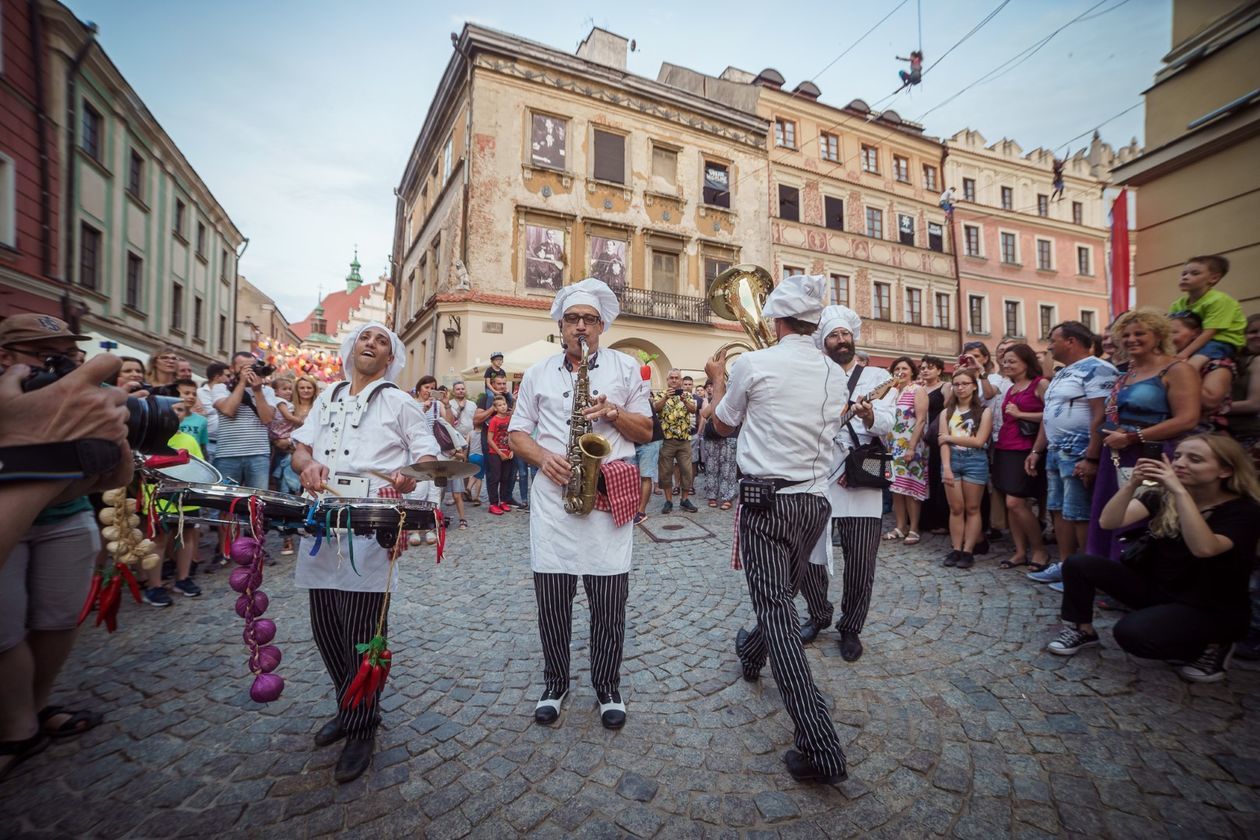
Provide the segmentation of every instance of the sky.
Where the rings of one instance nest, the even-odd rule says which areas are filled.
[[[842,106],[857,97],[924,123],[928,134],[942,138],[971,127],[991,142],[1010,136],[1028,152],[1041,145],[1055,150],[1077,135],[1073,149],[1088,143],[1090,130],[1133,105],[1138,107],[1100,127],[1102,138],[1117,148],[1143,136],[1141,97],[1170,46],[1171,0],[848,0],[794,4],[792,14],[777,14],[778,4],[738,0],[722,5],[648,1],[583,5],[552,0],[443,3],[373,0],[357,3],[310,0],[175,2],[167,0],[67,0],[78,17],[98,23],[101,45],[250,242],[239,271],[273,298],[291,323],[307,316],[322,291],[341,289],[356,245],[366,280],[386,272],[392,240],[395,202],[393,193],[452,51],[450,36],[468,20],[573,52],[594,24],[636,41],[627,69],[653,79],[664,61],[716,75],[731,64],[754,73],[772,66],[785,76],[787,89],[813,79],[826,103]],[[927,69],[920,87],[891,99],[902,63],[895,60],[921,43]],[[982,84],[967,87],[1083,13],[1038,51]],[[997,14],[966,41],[958,41],[1000,5]]]

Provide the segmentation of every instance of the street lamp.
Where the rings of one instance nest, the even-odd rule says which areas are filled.
[[[448,318],[448,325],[442,330],[444,337],[445,346],[448,351],[454,350],[457,337],[461,334],[461,323],[458,316],[450,315]]]

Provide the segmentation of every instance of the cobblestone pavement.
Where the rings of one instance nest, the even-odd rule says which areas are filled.
[[[638,534],[629,607],[623,689],[630,721],[620,733],[601,729],[588,683],[584,595],[574,615],[575,698],[554,730],[531,723],[542,673],[526,554],[527,514],[491,518],[478,508],[469,532],[451,532],[448,559],[435,567],[431,551],[411,550],[390,620],[395,657],[373,769],[345,787],[330,781],[339,747],[313,749],[310,737],[332,713],[328,684],[310,636],[304,593],[293,589],[289,557],[267,571],[287,687],[280,701],[264,707],[250,701],[241,632],[223,571],[201,578],[207,595],[162,610],[126,603],[116,635],[86,628],[55,694],[58,703],[99,708],[107,718],[96,730],[50,747],[0,787],[0,835],[113,837],[254,835],[276,831],[280,836],[581,837],[1102,836],[1260,836],[1260,728],[1250,716],[1260,708],[1260,670],[1236,664],[1223,684],[1188,686],[1165,664],[1131,660],[1104,633],[1104,647],[1061,660],[1042,651],[1057,626],[1057,595],[997,566],[996,553],[968,572],[940,568],[942,537],[928,538],[918,547],[883,546],[863,660],[845,665],[829,630],[808,650],[811,666],[829,700],[850,762],[850,781],[832,789],[796,785],[782,766],[792,731],[770,674],[753,685],[742,680],[732,650],[734,632],[751,618],[742,575],[728,569],[731,514],[703,508],[695,518],[717,536],[662,544]]]

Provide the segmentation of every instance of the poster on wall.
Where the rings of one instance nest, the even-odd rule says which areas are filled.
[[[525,280],[527,288],[555,292],[564,285],[565,250],[565,232],[557,228],[529,225],[525,226],[526,245]]]
[[[590,276],[605,282],[613,292],[619,295],[627,286],[626,254],[627,250],[627,241],[599,236],[591,236],[589,240],[589,250],[588,259]]]
[[[547,115],[536,114],[532,116],[531,135],[531,159],[534,165],[561,170],[566,170],[565,148],[566,144],[566,122]]]

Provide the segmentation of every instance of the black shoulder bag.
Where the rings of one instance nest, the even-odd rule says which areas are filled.
[[[881,489],[889,487],[891,483],[891,464],[892,456],[877,436],[873,436],[869,443],[861,444],[850,419],[845,425],[854,444],[845,459],[845,482],[847,486],[855,488],[870,488]],[[855,399],[853,392],[854,386],[860,379],[864,366],[857,364],[849,378],[848,387],[851,402]]]

